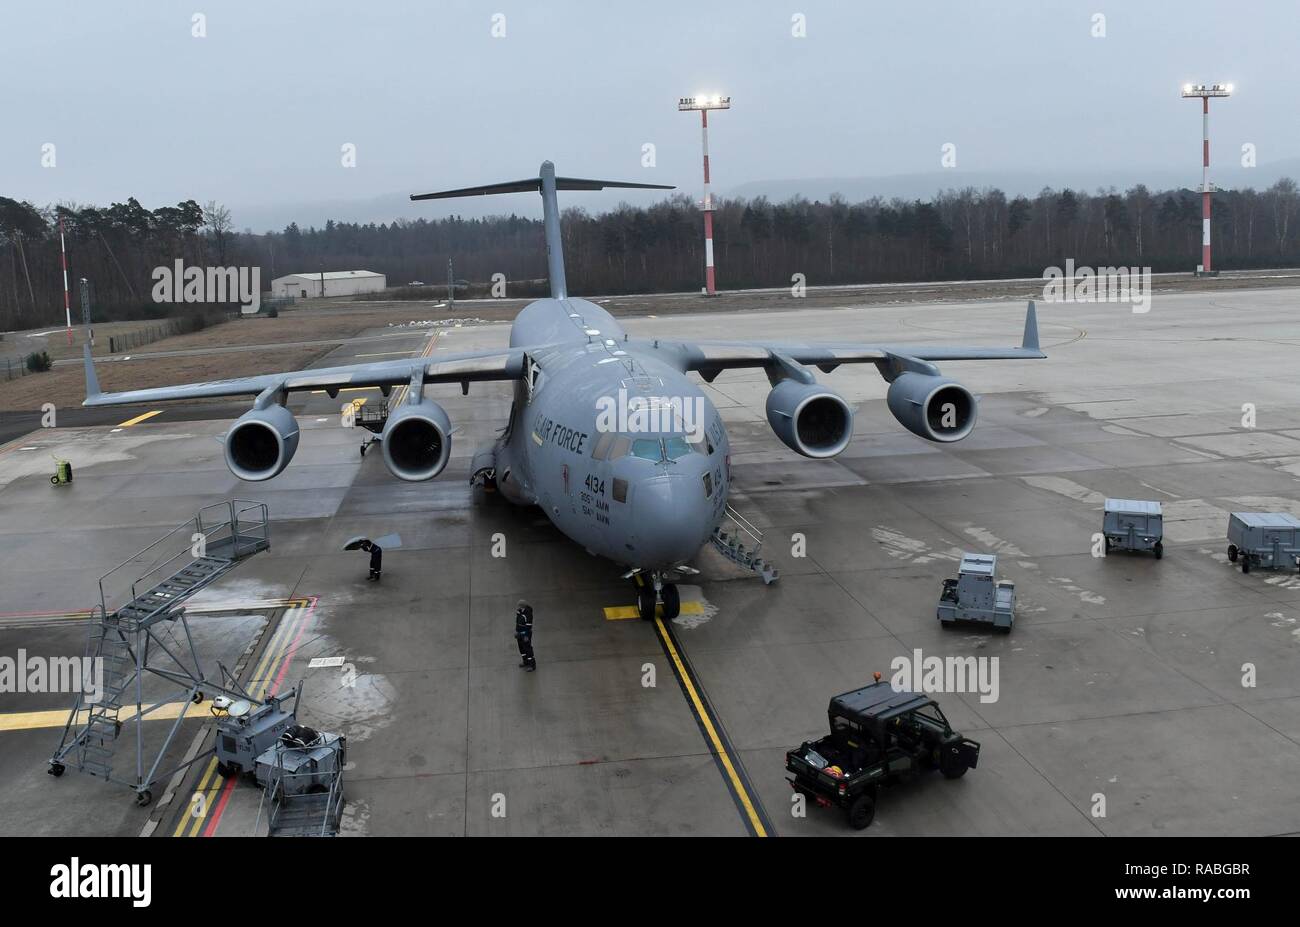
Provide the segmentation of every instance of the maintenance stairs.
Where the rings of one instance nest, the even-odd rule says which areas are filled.
[[[761,577],[765,584],[771,584],[780,578],[777,567],[760,556],[764,536],[752,523],[728,504],[725,511],[728,522],[718,525],[711,537],[711,543],[722,555],[739,566]]]
[[[312,793],[280,797],[273,802],[268,822],[268,837],[291,837],[336,836],[340,827],[342,807],[342,793],[332,788],[328,793]]]
[[[159,766],[183,720],[186,708],[177,717],[152,763],[145,758],[143,721],[157,709],[183,700],[175,698],[144,705],[144,682],[149,674],[185,691],[184,700],[196,704],[207,694],[225,693],[224,687],[206,680],[188,628],[183,603],[236,567],[241,561],[269,547],[268,514],[265,504],[236,500],[207,507],[100,578],[100,602],[92,611],[82,675],[102,666],[101,698],[92,702],[83,683],[63,731],[61,741],[50,761],[49,773],[60,777],[67,767],[134,788],[138,804],[149,804],[153,784],[176,769],[159,774]],[[133,772],[114,775],[114,763],[124,722],[135,721]],[[136,568],[152,559],[152,567],[129,583],[125,603],[109,611],[110,589],[126,568]]]
[[[332,743],[326,743],[321,747],[296,748],[278,742],[275,748],[276,759],[269,772],[269,781],[265,784],[254,827],[255,834],[265,805],[269,802],[267,837],[318,837],[337,836],[340,829],[344,804],[342,773],[344,760],[342,738],[335,737]],[[330,755],[324,773],[317,768],[289,770],[285,765],[286,756],[293,755],[299,757],[312,752]]]

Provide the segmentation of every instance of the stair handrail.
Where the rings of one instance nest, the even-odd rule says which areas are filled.
[[[761,546],[763,539],[762,532],[728,503],[725,507],[725,513],[741,531],[748,535],[755,542],[750,546],[756,549]]]

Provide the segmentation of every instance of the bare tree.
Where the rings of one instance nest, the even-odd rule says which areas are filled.
[[[232,225],[231,212],[214,200],[208,202],[203,210],[204,227],[210,234],[217,251],[217,263],[220,267],[225,265],[228,242],[231,234]]]

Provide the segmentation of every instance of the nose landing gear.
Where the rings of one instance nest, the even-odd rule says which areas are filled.
[[[657,606],[662,605],[662,617],[666,620],[672,620],[680,615],[680,596],[676,583],[666,582],[662,573],[638,573],[632,578],[636,587],[638,611],[641,619],[649,621],[656,617]]]

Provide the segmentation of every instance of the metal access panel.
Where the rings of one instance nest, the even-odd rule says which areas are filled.
[[[256,758],[256,776],[259,785],[266,789],[275,778],[280,781],[284,794],[293,795],[329,790],[332,782],[341,775],[346,761],[346,740],[339,734],[321,732],[319,742],[309,747],[286,747],[280,744],[274,744]]]
[[[1126,550],[1152,550],[1163,541],[1163,520],[1162,507],[1159,502],[1139,500],[1107,499],[1104,505],[1103,532],[1109,543],[1108,548]]]
[[[958,597],[963,609],[992,609],[996,603],[996,587],[995,580],[997,559],[995,555],[981,555],[965,554],[961,560],[958,578]]]
[[[945,580],[943,592],[936,613],[939,620],[946,625],[957,621],[989,624],[999,631],[1009,632],[1014,622],[1015,588],[1013,583],[996,579],[997,556],[990,554],[965,554],[961,560],[957,578]]]
[[[1300,520],[1288,513],[1264,513],[1239,512],[1231,513],[1228,526],[1229,560],[1242,562],[1243,572],[1255,567],[1269,569],[1292,568],[1300,564]]]
[[[238,766],[244,773],[254,770],[257,757],[274,744],[283,732],[295,723],[295,712],[284,710],[278,699],[273,699],[240,716],[228,715],[218,723],[216,741],[216,756],[219,762],[232,767]]]

